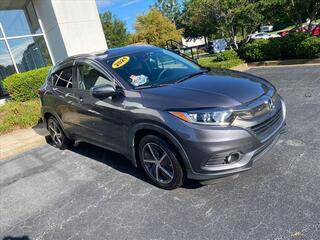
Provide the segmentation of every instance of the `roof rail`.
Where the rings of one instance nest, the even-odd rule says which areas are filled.
[[[76,54],[78,55],[73,55],[66,58],[55,63],[55,65],[61,64],[61,63],[76,59],[76,58],[85,57],[93,57],[96,55],[92,54]]]

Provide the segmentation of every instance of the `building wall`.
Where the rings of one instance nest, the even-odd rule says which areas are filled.
[[[55,63],[69,56],[79,54],[106,50],[107,46],[95,0],[74,0],[70,1],[64,0],[33,0],[37,14],[41,22],[48,44],[49,51],[50,51],[53,63]]]

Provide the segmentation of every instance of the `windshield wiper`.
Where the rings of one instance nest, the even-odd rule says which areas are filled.
[[[203,70],[192,74],[190,74],[182,78],[175,82],[175,83],[179,83],[185,81],[198,75],[201,75],[208,72],[208,70]]]
[[[145,89],[150,88],[161,87],[169,85],[168,83],[164,83],[160,84],[156,84],[144,85],[136,87],[135,89]]]

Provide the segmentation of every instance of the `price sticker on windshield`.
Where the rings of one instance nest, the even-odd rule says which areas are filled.
[[[117,69],[115,68],[119,68],[123,66],[129,62],[130,58],[129,56],[125,56],[121,57],[114,61],[112,65],[112,68]]]

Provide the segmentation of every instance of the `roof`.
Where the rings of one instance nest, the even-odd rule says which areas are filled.
[[[106,58],[110,58],[118,56],[122,56],[127,54],[131,54],[137,52],[149,50],[155,49],[159,49],[158,48],[152,45],[128,45],[128,46],[116,48],[113,48],[109,49],[105,52]]]
[[[85,58],[98,59],[96,58],[102,59],[102,60],[119,56],[123,56],[125,55],[143,51],[155,49],[159,48],[152,45],[129,45],[124,47],[114,48],[109,49],[104,52],[97,52],[89,54],[82,54],[71,56],[57,63],[56,65],[60,65],[69,62],[73,61],[79,58]]]

